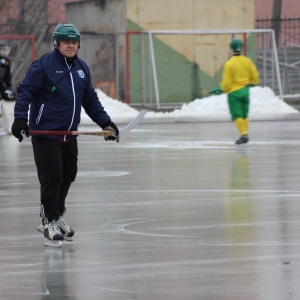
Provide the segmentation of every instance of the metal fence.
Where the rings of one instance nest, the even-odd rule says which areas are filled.
[[[256,29],[274,29],[278,48],[282,48],[287,44],[291,45],[291,48],[293,44],[300,45],[300,18],[284,18],[282,19],[255,19],[255,25]],[[263,44],[262,40],[257,40],[257,45],[260,49]]]
[[[275,37],[277,44],[279,65],[280,65],[283,94],[286,95],[296,95],[300,94],[300,85],[299,87],[300,78],[300,18],[285,18],[281,19],[256,19],[256,29],[272,28],[275,32]],[[272,70],[267,68],[263,71],[262,60],[264,49],[271,47],[270,46],[270,41],[268,36],[260,35],[256,36],[257,60],[257,65],[261,74],[265,74],[264,83],[272,87],[275,92],[278,90],[278,86],[269,84],[269,78],[271,78]],[[272,60],[272,56],[267,53],[267,57]]]

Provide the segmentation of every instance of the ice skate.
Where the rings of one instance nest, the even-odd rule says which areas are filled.
[[[63,218],[64,217],[60,217],[58,221],[57,221],[60,231],[63,235],[65,241],[73,242],[73,237],[75,233],[73,229],[68,225],[65,222]],[[37,229],[38,232],[44,233],[44,226],[42,223]]]
[[[72,242],[73,241],[73,237],[75,233],[73,229],[68,225],[65,222],[63,217],[61,215],[59,219],[57,222],[61,232],[63,234],[65,242],[66,241]]]
[[[60,230],[58,225],[58,221],[54,220],[50,222],[45,224],[44,227],[44,237],[52,241],[61,241],[65,238],[64,237]]]
[[[243,136],[239,136],[241,137],[235,142],[237,145],[244,144],[248,143],[249,140],[248,135],[241,135]]]

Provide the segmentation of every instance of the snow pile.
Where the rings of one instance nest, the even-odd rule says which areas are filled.
[[[109,97],[102,91],[100,89],[96,89],[96,91],[101,103],[103,106],[105,110],[115,123],[122,124],[126,124],[130,122],[133,118],[135,118],[139,111],[120,101]],[[81,125],[95,125],[95,124],[87,115],[84,110],[85,109],[82,109],[81,114]]]
[[[250,112],[250,116],[256,114],[261,114],[259,113],[268,114],[280,114],[299,113],[299,111],[295,109],[286,103],[282,100],[275,96],[274,92],[268,87],[263,88],[261,87],[255,87],[250,90],[250,97],[251,101]]]
[[[182,107],[171,112],[152,112],[148,111],[143,121],[148,123],[167,122],[187,122],[210,121],[223,121],[230,120],[230,115],[227,102],[227,94],[223,94],[218,96],[214,95],[200,99],[196,99],[189,103],[181,105]],[[293,115],[298,117],[299,111],[295,109],[277,97],[271,89],[267,87],[255,87],[250,89],[250,109],[249,118],[253,120],[258,120],[281,119]],[[116,123],[121,124],[129,123],[138,113],[139,111],[122,102],[109,97],[98,88],[96,91],[101,102],[107,112]],[[83,110],[82,113],[82,120],[81,124],[86,125],[94,124]]]

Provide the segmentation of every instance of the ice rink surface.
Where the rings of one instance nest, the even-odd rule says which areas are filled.
[[[234,141],[238,136],[232,122],[214,122],[171,124],[141,124],[118,143],[104,141],[101,137],[79,136],[79,170],[76,182],[72,185],[67,200],[68,211],[64,218],[76,231],[73,243],[64,242],[60,249],[46,248],[43,244],[43,236],[35,230],[40,225],[39,210],[39,188],[30,140],[20,143],[12,136],[0,135],[0,198],[0,300],[64,300],[120,300],[220,300],[273,300],[300,299],[300,120],[258,121],[250,123],[250,142],[248,146],[235,146]]]

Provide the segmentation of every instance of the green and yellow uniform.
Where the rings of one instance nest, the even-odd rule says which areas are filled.
[[[239,53],[234,53],[232,57],[226,62],[224,66],[222,79],[220,87],[223,92],[228,94],[228,100],[229,108],[232,120],[234,121],[241,136],[248,135],[248,127],[249,119],[248,121],[249,105],[249,85],[257,85],[259,81],[259,74],[255,65],[252,60],[245,56]]]

